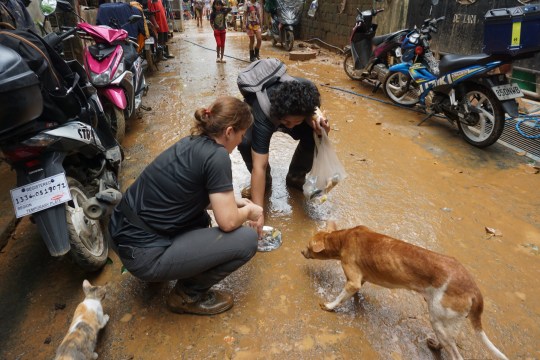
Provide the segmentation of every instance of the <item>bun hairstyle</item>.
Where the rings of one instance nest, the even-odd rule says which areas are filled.
[[[195,111],[194,116],[195,118],[193,127],[191,129],[191,135],[205,135],[212,138],[220,136],[228,127],[232,127],[235,131],[244,130],[250,127],[253,123],[253,119],[250,106],[237,98],[230,96],[222,96],[217,99],[207,108],[200,108]]]

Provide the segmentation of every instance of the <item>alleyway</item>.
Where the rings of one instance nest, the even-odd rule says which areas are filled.
[[[448,359],[448,353],[433,354],[425,343],[432,332],[422,296],[403,290],[391,290],[368,284],[357,295],[334,313],[322,311],[318,304],[336,297],[345,281],[339,262],[306,260],[300,253],[316,230],[324,228],[327,219],[335,219],[341,228],[365,225],[378,231],[456,258],[472,273],[484,295],[483,327],[493,343],[511,359],[540,359],[540,250],[540,176],[530,160],[498,144],[483,150],[471,147],[443,120],[432,120],[418,128],[422,114],[332,89],[336,87],[371,96],[371,89],[350,80],[342,70],[341,57],[322,50],[316,60],[289,63],[286,52],[264,41],[261,57],[276,57],[287,63],[290,74],[314,80],[322,95],[322,105],[332,125],[330,137],[349,177],[337,186],[323,205],[306,204],[301,193],[285,188],[285,175],[296,144],[288,137],[277,134],[273,139],[270,158],[273,182],[266,212],[267,223],[283,232],[283,246],[272,252],[258,253],[251,262],[220,284],[235,293],[235,306],[225,314],[209,317],[171,314],[165,307],[165,297],[174,283],[146,284],[121,271],[121,264],[114,253],[109,254],[111,261],[99,274],[84,274],[67,259],[51,259],[28,217],[22,220],[0,256],[0,359],[51,359],[67,330],[74,310],[83,297],[81,283],[86,278],[97,284],[108,284],[108,295],[103,304],[111,319],[99,338],[96,350],[100,359],[406,359]],[[130,124],[123,144],[126,156],[121,173],[124,190],[153,158],[189,132],[194,110],[208,105],[220,94],[240,95],[235,83],[238,70],[248,64],[248,38],[244,33],[228,32],[225,52],[227,64],[215,64],[215,42],[208,22],[198,29],[193,21],[187,21],[185,33],[175,33],[170,46],[175,59],[159,63],[159,70],[148,76],[150,89],[142,104],[152,108]],[[463,357],[470,359],[487,359],[491,356],[466,323],[458,340]],[[235,192],[249,183],[249,176],[237,151],[232,154]],[[497,230],[497,237],[486,234],[486,227]],[[385,100],[380,91],[372,97]]]

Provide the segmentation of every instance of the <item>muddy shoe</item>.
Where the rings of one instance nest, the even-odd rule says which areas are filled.
[[[170,294],[167,300],[167,305],[170,311],[181,314],[183,313],[201,315],[213,315],[221,313],[230,309],[234,303],[233,296],[228,292],[221,290],[211,290],[195,298],[189,296],[183,292],[173,290]]]
[[[305,174],[303,175],[297,175],[287,174],[286,179],[286,184],[288,187],[297,189],[302,191],[303,190],[303,186],[305,182]]]

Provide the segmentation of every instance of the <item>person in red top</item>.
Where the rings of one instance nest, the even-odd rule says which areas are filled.
[[[158,43],[163,46],[164,52],[164,60],[175,57],[169,53],[168,46],[165,44],[168,40],[168,35],[169,31],[165,9],[161,0],[152,0],[148,2],[148,9],[151,11],[157,11],[151,19],[151,21],[157,29],[158,33]]]

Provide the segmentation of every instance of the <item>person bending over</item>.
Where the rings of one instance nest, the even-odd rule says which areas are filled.
[[[238,147],[244,161],[251,174],[251,186],[249,191],[243,190],[243,196],[250,197],[255,204],[264,206],[265,189],[270,187],[271,180],[268,162],[270,141],[274,132],[279,131],[286,133],[299,142],[292,158],[286,178],[286,185],[302,190],[306,175],[312,168],[315,144],[313,135],[313,131],[320,135],[323,128],[328,133],[330,129],[326,118],[314,118],[315,109],[320,106],[320,95],[316,86],[308,80],[297,78],[297,81],[277,82],[266,88],[270,103],[270,118],[266,117],[259,104],[255,94],[251,94],[244,100],[253,107],[254,124],[247,131],[244,140]],[[255,227],[261,236],[265,218],[261,216],[256,222],[252,222],[251,226]]]

